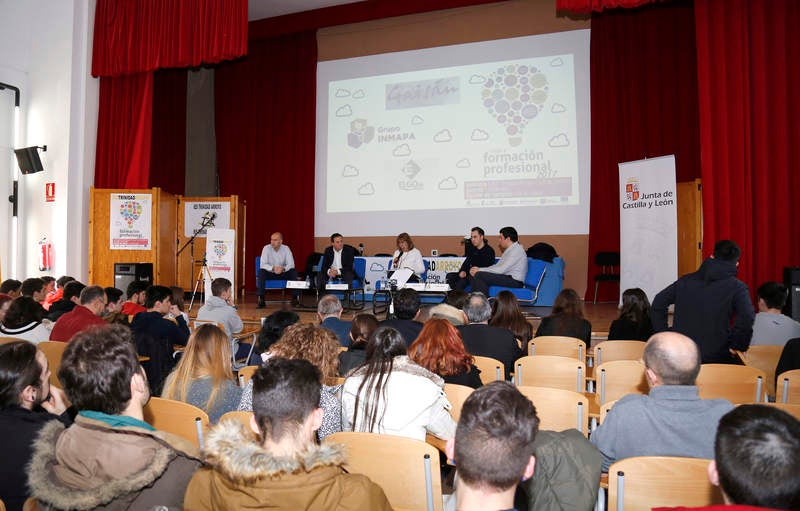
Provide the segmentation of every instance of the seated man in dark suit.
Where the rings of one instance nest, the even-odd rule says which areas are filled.
[[[420,307],[421,301],[418,293],[412,289],[403,289],[394,294],[394,310],[396,317],[395,319],[388,319],[381,322],[379,326],[389,326],[399,331],[402,335],[407,345],[410,346],[416,339],[423,327],[423,323],[417,321],[420,314]]]
[[[470,268],[475,267],[482,268],[492,266],[495,262],[495,251],[485,240],[483,228],[475,226],[471,231],[470,242],[472,246],[472,250],[467,250],[467,255],[458,272],[447,273],[446,280],[452,290],[463,290],[469,285],[470,273]]]
[[[343,237],[340,233],[335,233],[330,236],[332,245],[326,248],[324,253],[321,267],[316,279],[317,289],[324,290],[326,282],[331,281],[341,281],[349,286],[356,277],[354,267],[355,250],[352,246],[344,244]]]
[[[505,378],[509,379],[515,361],[524,354],[511,331],[501,328],[489,326],[488,322],[491,316],[491,307],[484,294],[477,292],[472,292],[468,301],[464,307],[464,311],[470,324],[457,327],[462,337],[465,346],[468,352],[475,356],[491,357],[503,363],[505,371]]]
[[[333,295],[326,295],[320,299],[317,308],[317,314],[320,320],[320,326],[328,329],[335,333],[341,345],[347,348],[350,344],[350,333],[352,322],[341,320],[343,308],[339,299]]]

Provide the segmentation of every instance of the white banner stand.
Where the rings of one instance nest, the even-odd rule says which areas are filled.
[[[677,279],[677,219],[675,159],[674,155],[660,157],[619,164],[620,186],[620,248],[621,260],[620,303],[622,291],[629,288],[642,288],[651,302],[657,293]]]
[[[236,247],[235,230],[231,229],[213,228],[207,229],[206,257],[207,265],[210,275],[205,275],[205,297],[212,297],[211,288],[211,280],[218,278],[226,278],[232,283],[236,282],[234,273],[235,271],[235,253]],[[236,292],[231,293],[231,301],[236,300]]]

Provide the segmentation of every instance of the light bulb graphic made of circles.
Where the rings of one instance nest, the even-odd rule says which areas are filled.
[[[125,201],[120,206],[120,214],[127,223],[129,228],[133,228],[132,227],[133,222],[139,218],[142,212],[142,208],[141,204],[135,201]]]
[[[490,74],[483,85],[482,96],[483,104],[489,114],[505,129],[510,145],[517,146],[522,142],[521,134],[525,126],[539,115],[548,96],[548,81],[544,73],[536,67],[522,64],[511,64],[500,67]]]

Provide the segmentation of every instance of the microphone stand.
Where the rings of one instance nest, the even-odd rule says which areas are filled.
[[[189,246],[191,246],[190,252],[191,266],[191,273],[193,276],[193,269],[196,261],[193,253],[195,240],[199,234],[205,230],[209,226],[213,226],[214,216],[204,216],[199,229],[186,241],[183,246],[179,248],[176,254],[176,263],[181,253]],[[203,268],[207,270],[206,259],[204,254],[203,262],[198,279],[202,276]],[[195,283],[195,293],[192,294],[189,311],[191,311],[191,304],[193,303],[197,287]]]

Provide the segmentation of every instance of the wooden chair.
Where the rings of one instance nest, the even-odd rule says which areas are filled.
[[[58,379],[58,373],[61,361],[64,351],[68,345],[68,342],[46,341],[38,343],[37,348],[41,350],[45,355],[48,361],[50,371],[51,371],[50,379],[50,384],[63,389],[63,386]]]
[[[23,505],[23,511],[38,511],[39,507],[38,502],[35,498],[32,497],[27,499],[26,500]],[[1,510],[3,511],[6,509],[4,508]]]
[[[586,346],[584,341],[576,338],[565,336],[539,336],[528,342],[528,352],[529,356],[547,355],[567,357],[583,361],[585,361]]]
[[[253,374],[261,367],[257,366],[246,366],[238,369],[238,379],[240,387],[244,388],[253,376]]]
[[[789,404],[777,402],[778,403],[770,402],[765,403],[756,403],[775,407],[780,409],[788,413],[796,418],[800,421],[800,404]]]
[[[499,380],[504,380],[504,367],[503,363],[496,359],[490,357],[478,356],[474,356],[474,366],[480,370],[480,379],[484,385]]]
[[[650,391],[645,375],[645,367],[642,362],[631,360],[617,360],[602,363],[594,369],[597,383],[596,403],[601,406],[608,401],[614,401],[628,394],[646,394]]]
[[[433,446],[421,441],[398,436],[360,432],[338,432],[325,438],[324,443],[337,443],[345,445],[347,462],[345,467],[348,472],[364,474],[383,489],[391,505],[395,509],[442,511],[443,507],[440,470],[438,465],[439,451]]]
[[[572,391],[554,388],[527,386],[519,386],[518,390],[524,395],[531,400],[535,407],[540,421],[540,429],[546,430],[561,431],[569,429],[576,429],[588,437],[588,414],[589,408],[588,399],[584,394]]]
[[[452,418],[456,422],[458,422],[463,404],[465,401],[474,390],[470,387],[456,384],[444,383],[444,391],[446,396],[452,407],[449,412]]]
[[[542,355],[520,357],[515,363],[515,386],[531,386],[557,388],[582,393],[585,382],[585,363],[576,359],[558,356]]]
[[[6,511],[6,508],[4,503],[1,498],[0,501],[0,511]],[[1,342],[0,344],[2,344]]]
[[[22,340],[22,339],[17,338],[15,337],[11,337],[3,336],[1,337],[0,338],[0,344],[5,344]]]
[[[697,507],[723,503],[721,491],[709,482],[707,471],[710,460],[693,458],[649,456],[628,458],[612,464],[609,469],[608,511],[649,511],[655,507],[672,507],[676,506]]]
[[[702,364],[696,383],[699,389],[699,398],[704,399],[722,398],[728,400],[732,403],[737,404],[756,402],[762,402],[765,376],[762,371],[753,367],[724,364]]]
[[[796,404],[800,404],[800,369],[796,369],[794,370],[786,371],[780,374],[777,379],[776,401],[781,403]]]
[[[204,431],[209,425],[208,414],[199,408],[187,403],[163,398],[151,397],[144,409],[144,420],[156,429],[177,435],[186,439],[202,448]]]
[[[617,400],[608,401],[600,406],[599,419],[598,424],[602,424],[609,412],[613,407]]]
[[[618,360],[632,360],[637,361],[641,360],[646,343],[638,340],[613,340],[611,341],[603,341],[597,344],[594,349],[594,365],[598,366],[603,363]]]
[[[253,411],[240,411],[231,411],[226,413],[221,416],[219,421],[220,423],[224,420],[232,420],[237,421],[244,425],[247,431],[251,431],[250,424],[250,419],[253,415]]]
[[[737,354],[746,366],[754,367],[760,370],[764,373],[766,378],[764,383],[766,392],[770,398],[774,398],[776,394],[775,381],[775,371],[784,346],[768,345],[756,345],[751,347],[745,352],[737,352]]]

